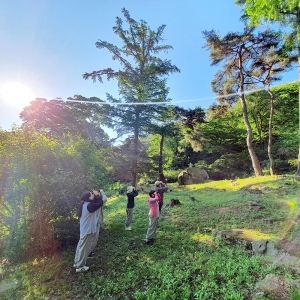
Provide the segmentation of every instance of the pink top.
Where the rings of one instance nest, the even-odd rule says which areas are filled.
[[[157,193],[156,195],[155,193],[155,198],[150,197],[148,200],[150,210],[149,208],[149,217],[158,217],[159,215],[159,207],[158,203],[161,198],[161,196]]]

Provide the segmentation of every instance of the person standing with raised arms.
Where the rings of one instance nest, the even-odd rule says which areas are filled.
[[[97,225],[97,214],[95,213],[99,208],[103,206],[103,201],[99,199],[99,203],[93,203],[94,197],[95,197],[94,193],[98,191],[91,191],[93,192],[88,191],[83,194],[81,198],[81,204],[79,210],[78,215],[80,219],[80,238],[76,250],[74,261],[74,267],[76,268],[76,272],[84,272],[90,269],[86,264],[87,258],[91,251],[92,242],[96,235],[98,230]]]

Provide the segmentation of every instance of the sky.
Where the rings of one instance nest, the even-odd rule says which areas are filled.
[[[16,0],[12,1],[0,0],[0,105],[0,127],[4,130],[10,130],[13,124],[20,125],[22,122],[19,116],[24,107],[37,97],[42,97],[49,100],[59,97],[63,99],[77,95],[106,99],[106,92],[119,99],[117,82],[104,80],[103,84],[83,79],[82,75],[86,72],[90,72],[110,67],[118,70],[119,64],[112,60],[112,55],[105,49],[97,49],[95,43],[99,40],[106,41],[121,47],[121,39],[113,33],[116,17],[123,17],[121,10],[125,7],[136,21],[145,20],[153,31],[161,25],[166,25],[164,32],[165,43],[174,48],[162,56],[169,59],[180,69],[180,73],[170,74],[166,85],[170,88],[169,96],[173,103],[185,108],[193,108],[197,106],[207,108],[216,101],[210,85],[215,73],[221,67],[211,67],[209,57],[209,52],[203,48],[205,43],[201,31],[215,29],[222,36],[231,31],[243,31],[243,23],[239,20],[242,9],[234,4],[235,0],[88,0]],[[297,80],[297,68],[283,75],[281,84]]]

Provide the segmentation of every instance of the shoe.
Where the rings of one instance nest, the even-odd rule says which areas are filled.
[[[93,252],[91,252],[88,257],[89,258],[95,258],[95,253]]]
[[[153,241],[151,240],[147,240],[149,241],[145,241],[145,244],[149,245],[153,245]]]
[[[125,230],[131,231],[133,229],[130,227],[125,227]]]
[[[89,270],[89,267],[85,266],[78,268],[76,268],[76,273],[80,272],[84,272]]]

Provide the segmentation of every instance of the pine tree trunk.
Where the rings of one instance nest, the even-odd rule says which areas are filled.
[[[138,160],[139,151],[138,147],[139,137],[138,125],[136,125],[134,129],[134,151],[133,155],[132,166],[131,170],[132,176],[131,182],[132,186],[136,186],[137,182],[137,178]],[[139,124],[139,111],[136,111],[136,124]]]
[[[245,99],[244,97],[244,93],[242,90],[240,97],[242,105],[243,117],[244,121],[247,131],[247,137],[246,141],[248,149],[251,159],[253,168],[256,176],[263,176],[263,173],[261,168],[260,163],[253,147],[252,140],[252,130],[249,122],[248,117]]]
[[[247,108],[244,93],[244,77],[242,63],[243,60],[241,52],[239,54],[239,64],[240,84],[240,98],[242,107],[243,117],[247,132],[247,137],[246,141],[248,149],[251,159],[253,168],[256,176],[263,176],[263,173],[261,168],[260,163],[253,147],[252,140],[253,138],[252,129],[249,122]]]
[[[298,11],[297,16],[297,39],[298,57],[298,84],[299,102],[299,121],[298,140],[299,153],[298,156],[298,163],[297,170],[295,175],[298,176],[300,176],[300,11]]]
[[[159,177],[160,181],[165,182],[165,178],[163,172],[163,162],[162,164],[163,158],[163,149],[164,139],[164,135],[162,132],[161,137],[159,153],[159,159],[158,163],[159,167]]]
[[[270,108],[269,125],[269,129],[268,146],[268,155],[270,163],[270,175],[275,175],[274,166],[274,160],[271,152],[272,146],[272,123],[274,111],[274,96],[270,89],[270,87],[268,87],[268,91],[270,95],[271,98],[270,103]]]

